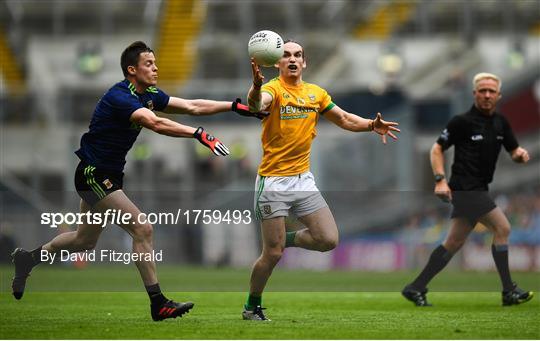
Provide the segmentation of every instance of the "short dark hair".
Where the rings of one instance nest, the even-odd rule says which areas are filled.
[[[139,59],[139,54],[147,52],[154,53],[154,51],[142,41],[136,41],[127,47],[123,52],[121,56],[121,64],[122,72],[126,78],[129,74],[127,70],[129,66],[137,66]]]
[[[300,47],[301,45],[302,51],[302,56],[304,59],[305,61],[305,53],[303,45],[297,41],[292,39],[287,39],[284,41],[284,45],[285,44],[290,42],[298,44]]]

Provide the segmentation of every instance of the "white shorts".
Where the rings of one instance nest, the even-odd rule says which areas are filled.
[[[308,171],[299,175],[279,177],[265,177],[258,174],[255,185],[255,215],[260,220],[289,215],[289,210],[298,217],[301,217],[312,213],[324,207],[328,206],[317,187],[312,173]]]

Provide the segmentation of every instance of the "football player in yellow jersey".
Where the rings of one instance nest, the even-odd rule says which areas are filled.
[[[262,224],[263,249],[252,270],[249,295],[242,314],[244,320],[268,321],[261,308],[262,293],[273,269],[280,259],[285,247],[295,246],[323,252],[334,249],[338,242],[338,230],[330,209],[316,186],[309,164],[311,144],[316,134],[316,125],[321,115],[343,129],[356,132],[368,132],[373,131],[380,135],[384,144],[387,136],[397,139],[393,132],[398,132],[397,123],[384,121],[379,113],[374,120],[363,118],[345,111],[333,103],[328,93],[317,85],[304,82],[301,75],[306,66],[306,61],[303,48],[299,43],[290,40],[285,42],[283,56],[276,65],[279,69],[279,76],[263,85],[264,78],[258,65],[252,60],[253,83],[248,94],[249,109],[252,113],[267,109],[271,114],[262,120],[262,138],[263,156],[258,172],[255,188],[255,211]],[[290,212],[294,213],[307,228],[298,231],[286,233],[285,218]]]

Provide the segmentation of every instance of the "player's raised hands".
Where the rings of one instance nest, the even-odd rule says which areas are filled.
[[[198,128],[193,135],[199,142],[209,148],[214,154],[218,156],[220,155],[224,156],[229,155],[229,151],[227,147],[218,139],[211,135],[206,132],[203,127],[198,127]]]
[[[401,130],[395,127],[399,125],[397,122],[391,122],[382,120],[382,116],[378,112],[376,118],[372,122],[372,130],[381,136],[382,141],[385,145],[387,141],[386,138],[386,134],[395,140],[397,140],[397,136],[392,131],[399,132]]]
[[[253,81],[254,86],[258,87],[262,86],[264,79],[264,77],[260,69],[259,65],[257,65],[257,64],[253,58],[251,58],[251,65],[252,69]]]

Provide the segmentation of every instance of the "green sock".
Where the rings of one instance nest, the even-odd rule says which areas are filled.
[[[295,237],[297,231],[292,231],[294,232],[287,232],[286,235],[285,247],[292,247],[296,246],[294,241]]]
[[[260,296],[254,296],[250,294],[249,293],[247,301],[245,305],[245,309],[248,310],[252,310],[257,306],[263,305],[262,304],[262,297]]]

